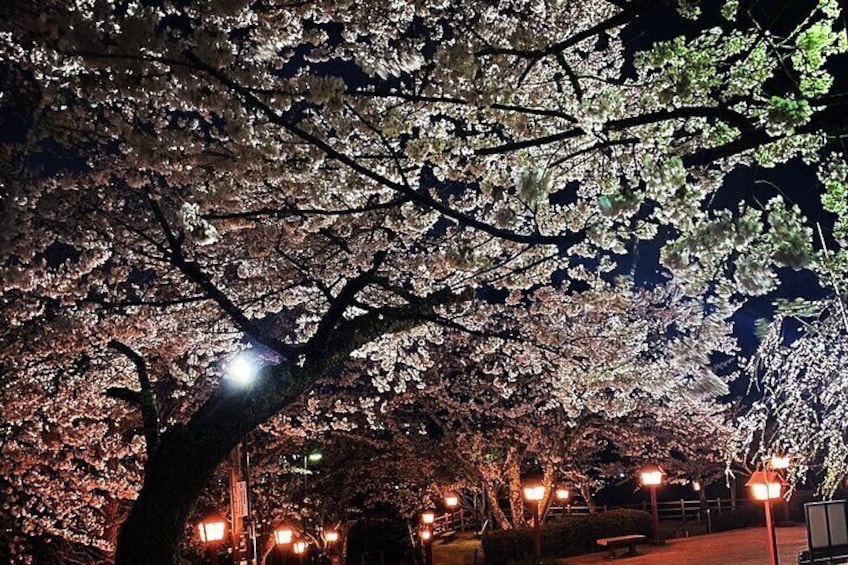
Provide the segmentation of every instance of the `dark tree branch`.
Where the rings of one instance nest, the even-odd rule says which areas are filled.
[[[608,121],[603,128],[603,132],[619,131],[634,127],[656,123],[669,120],[701,117],[711,119],[723,120],[746,133],[750,133],[756,131],[745,116],[728,108],[704,107],[685,107],[669,110],[664,110]],[[578,127],[565,131],[537,138],[513,142],[497,146],[479,149],[475,152],[479,155],[490,155],[507,153],[526,148],[537,147],[585,135],[586,131]]]
[[[292,216],[306,216],[310,215],[327,216],[340,216],[349,215],[393,208],[401,205],[409,201],[409,197],[400,197],[388,201],[354,208],[334,210],[299,208],[295,206],[280,208],[266,208],[237,212],[212,212],[204,214],[200,217],[209,220],[215,220],[268,217],[277,218]]]
[[[182,249],[182,239],[175,235],[159,205],[153,198],[149,198],[149,204],[163,231],[168,242],[169,248],[168,258],[171,264],[184,274],[188,279],[199,287],[209,299],[215,302],[238,328],[252,337],[258,342],[287,357],[291,355],[293,348],[289,345],[268,335],[252,320],[245,315],[243,310],[238,306],[213,282],[211,278],[196,261],[187,260]]]
[[[116,339],[111,339],[108,344],[110,348],[128,357],[135,365],[141,390],[137,392],[117,387],[107,388],[107,395],[113,398],[118,398],[136,405],[140,409],[142,418],[147,449],[148,459],[153,458],[158,448],[160,436],[160,426],[158,408],[155,394],[149,378],[147,365],[143,357],[129,346]]]
[[[479,57],[494,55],[511,55],[521,58],[527,58],[535,61],[547,56],[559,54],[585,40],[599,35],[607,31],[626,24],[640,14],[638,3],[634,2],[633,5],[611,17],[589,28],[575,34],[561,41],[551,45],[545,49],[527,50],[493,47],[480,50],[474,54]],[[644,2],[649,6],[651,2]]]
[[[213,77],[232,90],[263,113],[273,123],[320,150],[328,157],[341,163],[365,177],[397,192],[464,225],[508,241],[537,244],[571,246],[583,239],[583,233],[572,233],[560,235],[522,234],[499,228],[453,209],[437,200],[424,191],[414,190],[364,166],[348,155],[341,152],[322,139],[291,123],[246,88],[223,73],[207,64],[190,52],[186,52],[185,56],[196,64],[198,68]]]
[[[331,341],[333,332],[343,318],[345,312],[352,304],[357,294],[367,286],[377,280],[376,274],[379,268],[385,260],[386,254],[383,250],[374,255],[371,268],[346,282],[346,283],[332,301],[313,335],[304,348],[312,350],[319,350]]]

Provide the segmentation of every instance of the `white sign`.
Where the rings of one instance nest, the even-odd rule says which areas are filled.
[[[235,516],[240,517],[244,517],[248,515],[247,485],[245,481],[240,481],[236,483],[233,493],[233,511]]]

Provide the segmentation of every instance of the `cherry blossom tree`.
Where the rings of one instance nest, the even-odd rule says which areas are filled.
[[[443,328],[476,333],[497,315],[501,339],[514,338],[511,311],[523,292],[545,286],[565,287],[578,302],[582,293],[632,269],[640,242],[661,239],[663,269],[703,310],[729,316],[745,294],[761,294],[776,287],[776,266],[804,267],[812,252],[810,233],[797,209],[776,196],[760,207],[741,198],[727,209],[712,205],[729,171],[746,165],[777,166],[793,158],[836,164],[845,99],[832,92],[826,61],[846,46],[837,1],[824,0],[790,30],[772,30],[733,1],[725,2],[719,27],[690,1],[680,7],[694,32],[628,54],[621,30],[678,8],[675,2],[376,2],[355,6],[345,2],[270,4],[231,0],[200,4],[91,1],[42,1],[1,7],[0,45],[5,71],[20,87],[14,103],[28,110],[20,139],[3,146],[2,185],[2,340],[4,446],[4,476],[23,458],[48,453],[69,459],[75,474],[89,465],[99,472],[116,457],[117,501],[137,495],[117,541],[117,563],[172,563],[186,519],[210,476],[240,438],[303,395],[321,378],[332,378],[352,355],[376,358],[415,336],[439,347]],[[251,387],[215,386],[223,358],[243,345],[244,338],[270,353],[258,379]],[[141,433],[118,446],[118,428],[135,418]],[[87,455],[60,454],[52,434]],[[658,377],[650,386],[662,391],[682,383]],[[537,327],[533,336],[550,337],[551,325]],[[427,360],[410,354],[409,365],[426,365]],[[55,479],[39,491],[62,489]],[[695,362],[678,354],[684,370]]]
[[[844,392],[845,388],[844,366],[846,327],[842,298],[802,305],[794,304],[794,308],[783,308],[772,322],[764,326],[760,346],[749,367],[753,384],[761,393],[761,397],[741,421],[737,439],[739,452],[748,454],[748,460],[756,464],[760,458],[776,453],[789,455],[791,459],[790,476],[794,483],[806,481],[811,470],[823,479],[819,486],[821,493],[830,496],[843,485],[848,471],[848,460],[845,442]]]

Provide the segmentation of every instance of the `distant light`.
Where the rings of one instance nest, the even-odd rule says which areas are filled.
[[[290,527],[284,526],[280,526],[274,530],[274,535],[276,544],[283,545],[291,543],[293,538],[293,531]]]
[[[255,380],[258,370],[258,365],[254,358],[249,354],[245,352],[241,352],[234,357],[227,365],[225,375],[228,380],[240,386],[248,386]]]
[[[428,529],[424,529],[420,531],[420,536],[422,540],[426,542],[430,540],[432,537],[432,532]]]
[[[298,541],[293,544],[294,553],[297,554],[304,554],[309,544],[305,541]]]
[[[426,511],[421,514],[421,522],[424,524],[433,524],[435,520],[435,513],[431,511]]]
[[[199,523],[198,526],[199,536],[202,543],[215,543],[223,540],[226,528],[226,520],[220,513],[214,512],[206,515]]]
[[[758,500],[766,500],[779,498],[781,496],[782,484],[779,477],[776,473],[768,471],[755,471],[752,475],[746,486],[750,487],[754,498]]]
[[[769,461],[769,467],[774,470],[779,470],[788,469],[790,465],[790,458],[787,456],[778,455],[774,454],[776,455],[772,455]]]
[[[459,505],[459,500],[458,496],[454,495],[447,495],[444,500],[445,500],[445,505],[449,508],[454,508]]]
[[[323,456],[322,453],[318,452],[314,452],[309,454],[307,458],[310,463],[316,463],[322,460]]]
[[[523,490],[525,500],[533,502],[534,501],[540,501],[544,499],[545,493],[545,486],[540,484],[532,483],[525,486]]]
[[[696,480],[692,482],[692,486],[694,491],[697,492],[701,491],[701,486],[700,482]]]
[[[563,501],[568,500],[570,496],[570,491],[567,489],[563,488],[560,488],[556,489],[556,498],[561,501]]]
[[[662,484],[662,478],[665,473],[659,465],[649,464],[641,469],[640,473],[641,483],[646,486],[656,486]]]
[[[326,531],[324,535],[325,539],[328,543],[333,543],[338,541],[339,537],[339,533],[337,531],[329,530],[331,531]]]

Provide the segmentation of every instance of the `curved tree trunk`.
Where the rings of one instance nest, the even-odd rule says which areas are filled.
[[[523,453],[519,454],[511,450],[507,458],[507,462],[506,477],[508,486],[510,506],[513,527],[521,527],[526,524],[525,515],[525,505],[522,488],[521,471],[520,464]]]
[[[596,512],[597,508],[592,492],[588,485],[585,483],[579,483],[579,489],[580,493],[587,505],[590,513]]]
[[[163,434],[157,449],[147,463],[145,479],[140,493],[119,533],[115,565],[169,565],[176,562],[179,541],[184,534],[185,525],[193,510],[196,500],[220,462],[224,461],[246,432],[269,418],[301,393],[312,379],[289,378],[289,372],[281,367],[265,370],[254,387],[241,391],[228,390],[226,386],[220,387],[185,426],[177,426]]]
[[[150,453],[142,488],[118,537],[115,565],[170,565],[176,561],[179,541],[198,497],[211,475],[246,433],[268,420],[310,388],[316,380],[344,361],[351,352],[381,335],[407,330],[419,324],[438,305],[471,299],[471,291],[456,296],[448,289],[436,292],[404,306],[380,308],[351,320],[343,319],[344,311],[358,292],[373,280],[374,271],[367,271],[347,282],[328,309],[314,334],[306,344],[289,353],[296,363],[263,368],[249,388],[235,390],[225,385],[221,385],[185,425],[175,426],[162,435],[155,450]],[[203,289],[209,286],[208,280],[194,263],[189,263],[177,254],[180,268],[187,271]],[[208,293],[216,297],[221,292],[213,287]],[[375,270],[383,258],[375,258]]]
[[[498,527],[502,529],[510,529],[512,525],[500,506],[497,495],[498,493],[496,487],[488,481],[483,481],[485,494],[491,514]]]

